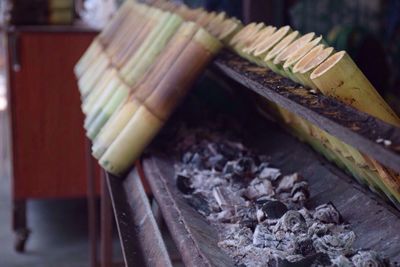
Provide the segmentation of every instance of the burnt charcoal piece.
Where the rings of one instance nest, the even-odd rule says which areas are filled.
[[[288,210],[287,206],[283,203],[279,201],[269,200],[261,200],[256,202],[257,207],[265,214],[268,219],[280,219]]]
[[[295,174],[284,176],[279,182],[279,184],[276,191],[278,192],[276,193],[287,192],[291,192],[293,187],[295,183],[300,182],[301,178],[297,173],[293,173]]]
[[[226,163],[222,171],[225,174],[233,174],[235,170],[235,168],[236,162],[234,161],[230,161]],[[240,177],[239,174],[238,176]]]
[[[260,164],[258,176],[261,179],[267,179],[273,182],[277,180],[281,175],[281,173],[279,169],[273,168],[269,168],[268,165],[263,167],[262,168]]]
[[[182,158],[182,162],[185,164],[189,164],[193,156],[194,155],[190,152],[186,152],[183,156]]]
[[[296,254],[300,254],[304,256],[308,256],[316,253],[315,249],[313,245],[313,240],[306,236],[299,238],[299,240],[297,240],[296,248],[295,252]]]
[[[218,186],[213,188],[212,193],[216,201],[222,210],[223,209],[229,208],[233,208],[236,206],[240,206],[245,205],[245,201],[243,199],[227,188],[222,186]]]
[[[293,202],[298,203],[304,203],[308,200],[310,195],[308,187],[308,183],[304,181],[296,183],[295,183],[292,189],[291,194],[291,198]]]
[[[324,223],[331,223],[338,224],[342,222],[342,218],[340,214],[336,208],[332,203],[327,203],[329,204],[324,204],[317,207],[313,216],[314,218],[315,219],[320,221]]]
[[[300,267],[321,266],[330,266],[331,264],[329,257],[329,256],[323,253],[317,253],[306,257],[299,261],[294,262],[290,262],[286,260],[279,259],[277,263],[276,267]]]
[[[219,144],[219,152],[223,154],[228,160],[231,160],[235,158],[239,152],[239,151],[231,146],[224,144]]]
[[[350,231],[349,232],[341,233],[337,235],[326,235],[322,237],[315,240],[314,242],[314,246],[318,251],[323,252],[333,257],[336,257],[342,255],[348,255],[352,253],[352,246],[354,242],[355,238],[354,232]]]
[[[207,162],[207,166],[208,168],[212,168],[218,171],[221,171],[224,167],[227,161],[225,157],[223,155],[219,154],[216,155],[211,157],[205,162]]]
[[[194,153],[196,154],[193,154],[192,158],[191,158],[189,163],[195,167],[199,169],[203,169],[203,163],[201,155],[198,153]]]
[[[268,227],[258,224],[255,229],[254,231],[253,238],[253,245],[257,247],[277,247],[280,243],[280,241],[276,239],[275,235],[268,229]]]
[[[242,158],[238,160],[236,165],[234,167],[234,172],[240,175],[242,175],[246,177],[253,176],[256,170],[256,166],[253,159],[250,157],[242,157]]]
[[[297,211],[291,210],[290,210],[285,213],[283,217],[279,219],[278,223],[276,224],[274,228],[274,232],[282,231],[296,233],[301,233],[306,232],[307,228],[306,221],[302,214]]]
[[[204,196],[199,193],[196,193],[187,198],[189,204],[199,212],[205,216],[209,216],[211,214],[211,210],[206,199],[205,200]]]
[[[194,190],[191,185],[191,180],[190,178],[185,176],[181,174],[178,174],[176,179],[176,183],[177,187],[182,193],[186,195],[191,194],[195,191]]]
[[[376,252],[372,251],[359,251],[352,259],[352,263],[357,267],[362,267],[366,266],[371,267],[383,267],[387,266],[387,263],[382,260]]]
[[[251,200],[255,200],[264,196],[269,197],[273,196],[275,194],[274,189],[270,181],[268,180],[262,180],[257,178],[253,180],[247,188],[245,194],[246,197]]]

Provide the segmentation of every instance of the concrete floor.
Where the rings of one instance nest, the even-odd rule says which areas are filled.
[[[20,255],[14,251],[14,237],[11,227],[11,187],[10,148],[9,127],[6,96],[6,89],[4,75],[4,62],[0,52],[0,267],[20,267],[24,266],[35,267],[74,267],[89,266],[88,247],[87,209],[85,199],[69,200],[32,200],[28,201],[27,214],[28,225],[32,232],[26,246],[26,252]],[[122,262],[122,256],[118,239],[114,232],[114,254],[115,262]]]

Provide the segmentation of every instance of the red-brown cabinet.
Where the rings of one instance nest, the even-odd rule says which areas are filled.
[[[83,116],[80,109],[80,97],[73,72],[73,67],[97,33],[92,30],[84,28],[71,26],[36,26],[10,28],[7,33],[8,55],[8,80],[9,88],[11,120],[13,183],[12,189],[14,204],[14,229],[22,241],[27,235],[25,213],[25,201],[32,198],[61,198],[82,197],[86,196],[87,188],[87,169],[85,149],[85,136],[83,128]],[[20,242],[18,250],[23,250],[23,243]]]

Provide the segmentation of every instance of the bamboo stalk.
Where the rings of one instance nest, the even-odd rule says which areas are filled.
[[[257,38],[254,38],[254,40],[249,40],[244,46],[239,53],[241,56],[257,64],[258,60],[257,58],[253,56],[254,51],[258,48],[258,46],[271,36],[276,32],[276,27],[268,26],[259,32]]]
[[[235,46],[241,39],[245,38],[246,35],[250,32],[258,28],[263,26],[263,24],[251,23],[247,25],[232,38],[229,44],[231,48],[235,47]]]
[[[220,42],[201,28],[179,57],[156,89],[146,101],[144,105],[141,106],[133,117],[100,159],[100,164],[108,171],[116,175],[120,175],[126,172],[136,158],[141,154],[143,150],[150,142],[160,129],[178,103],[186,93],[195,79],[204,69],[213,56],[221,47]]]

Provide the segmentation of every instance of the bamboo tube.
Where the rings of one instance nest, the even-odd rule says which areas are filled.
[[[105,58],[109,59],[113,52],[117,50],[119,45],[129,33],[132,33],[132,30],[130,30],[135,24],[135,19],[137,16],[136,12],[131,12],[136,14],[133,15],[135,16],[130,16],[123,21],[123,23],[118,29],[114,35],[113,38],[107,46],[103,48],[101,53]],[[82,75],[82,77],[85,76],[90,79],[92,78],[94,72],[98,74],[97,72],[93,71],[93,69],[96,70],[96,67],[103,64],[96,63],[95,63],[94,59],[93,61],[89,62],[89,64],[85,70]],[[97,55],[97,59],[99,56],[101,55]],[[133,34],[135,34],[135,30]]]
[[[297,80],[295,75],[293,75],[293,66],[300,60],[311,50],[316,46],[322,41],[322,36],[319,36],[305,45],[294,53],[290,55],[283,65],[283,70],[286,74],[286,76],[290,78],[294,81],[299,83],[299,81]]]
[[[74,68],[75,76],[80,77],[87,68],[90,62],[102,51],[104,46],[107,46],[110,41],[115,33],[116,33],[116,29],[120,26],[127,17],[133,6],[129,1],[125,1],[125,3],[118,9],[116,13],[111,20],[106,26],[102,32],[96,37],[89,48],[84,54],[75,66]]]
[[[223,22],[223,24],[222,29],[220,34],[218,37],[225,45],[229,44],[229,43],[233,37],[234,36],[243,28],[243,24],[238,20],[234,19],[228,19]]]
[[[158,55],[169,39],[174,33],[182,22],[181,18],[176,15],[167,14],[153,30],[151,34],[145,40],[132,58],[121,68],[120,73],[123,78],[129,85],[133,86],[148,67],[154,60],[157,55]]]
[[[333,55],[312,72],[310,78],[323,93],[335,98],[360,110],[396,126],[400,126],[400,120],[397,116],[381,97],[356,65],[346,53],[343,51]],[[398,174],[394,174],[371,158],[364,156],[364,159],[369,163],[369,167],[375,167],[379,174],[383,182],[386,186],[386,191],[387,195],[392,195],[395,200],[400,201],[400,178]]]
[[[309,87],[313,89],[318,89],[311,80],[310,77],[311,72],[331,55],[334,51],[333,47],[329,47],[324,49],[324,45],[320,44],[313,49],[305,56],[298,62],[296,64],[293,68],[293,73],[296,77],[299,82],[303,85]]]
[[[98,60],[93,62],[90,68],[85,72],[80,80],[80,85],[83,92],[89,92],[93,87],[95,83],[102,74],[105,68],[112,64],[111,58],[125,41],[130,38],[125,37],[127,36],[136,36],[137,32],[140,28],[132,32],[131,28],[133,25],[137,26],[137,22],[135,19],[141,19],[138,15],[133,17],[136,18],[128,20],[126,22],[125,28],[120,30],[118,35],[120,38],[116,38],[98,59]]]
[[[114,112],[124,101],[128,97],[130,90],[126,85],[122,84],[115,91],[110,98],[98,112],[93,117],[92,121],[87,128],[87,137],[92,140],[96,137],[98,133]]]
[[[242,49],[253,42],[254,40],[258,38],[258,34],[262,32],[266,28],[264,24],[263,23],[259,23],[257,26],[250,29],[238,40],[235,46],[233,46],[233,49],[238,53],[241,55],[242,53]]]
[[[139,93],[140,95],[146,94],[149,95],[159,82],[168,70],[169,70],[176,59],[183,50],[198,28],[195,23],[189,22],[184,22],[177,32],[172,38],[162,53],[157,59],[157,60],[144,76],[141,83],[137,87],[130,90],[131,99],[135,98],[133,94]],[[98,133],[111,116],[116,110],[118,105],[125,103],[129,95],[124,95],[124,98],[116,98],[120,102],[116,104],[115,100],[110,100],[107,108],[107,104],[104,111],[100,111],[96,119],[89,128],[88,133],[88,137],[92,139],[96,137]],[[119,129],[114,126],[107,125],[113,127],[109,130],[115,132]],[[142,103],[145,99],[138,97]],[[122,125],[119,121],[118,125]],[[142,90],[145,93],[140,93]]]
[[[87,95],[94,86],[96,83],[100,78],[102,73],[109,67],[109,62],[110,64],[109,58],[103,53],[98,56],[98,57],[93,63],[94,67],[89,70],[87,70],[84,74],[78,81],[78,85],[81,95]]]
[[[207,24],[205,28],[207,29],[209,33],[210,33],[215,37],[216,37],[220,34],[221,30],[221,25],[225,19],[226,17],[226,13],[224,12],[220,12],[216,17]]]
[[[273,34],[263,42],[259,43],[254,52],[253,55],[261,60],[263,60],[269,51],[287,35],[291,33],[291,29],[290,26],[286,26],[282,27]]]
[[[97,99],[108,85],[111,81],[111,80],[117,76],[117,73],[115,69],[113,69],[109,68],[101,78],[96,86],[90,94],[86,97],[82,96],[82,105],[81,105],[83,113],[86,115],[91,106],[95,103]]]
[[[264,65],[265,67],[265,65],[269,66],[269,63],[272,63],[272,60],[282,51],[297,39],[300,35],[301,34],[297,31],[293,31],[284,38],[271,49],[263,60],[265,63],[261,64]]]
[[[251,23],[247,25],[240,31],[234,36],[233,37],[229,44],[232,49],[242,38],[248,34],[248,32],[252,31],[258,27],[259,27],[259,24],[255,23]]]
[[[117,77],[113,77],[107,85],[96,100],[96,101],[91,102],[92,105],[87,105],[84,107],[86,112],[86,116],[84,124],[84,128],[87,129],[95,118],[95,116],[99,113],[101,109],[107,102],[112,96],[115,92],[123,83],[120,78]]]
[[[360,70],[346,52],[342,51],[334,54],[312,72],[310,76],[311,79],[318,88],[320,90],[327,95],[335,98],[362,111],[398,127],[400,126],[400,119],[387,104]]]
[[[309,33],[299,38],[292,43],[277,55],[272,62],[272,64],[268,64],[268,61],[267,63],[268,67],[275,72],[285,76],[285,74],[282,69],[283,69],[283,64],[291,55],[295,53],[304,46],[311,41],[315,37],[315,33]]]
[[[257,63],[257,59],[252,55],[253,53],[257,48],[259,44],[263,42],[276,32],[276,27],[268,26],[259,32],[257,38],[246,43],[242,51],[241,55],[246,58],[253,62]]]
[[[142,152],[161,128],[178,103],[186,93],[195,79],[204,69],[213,56],[221,47],[220,42],[201,28],[196,34],[193,39],[177,59],[171,69],[167,74],[153,93],[139,109],[123,130],[100,159],[100,164],[108,171],[116,175],[120,175],[127,171],[133,162]]]

